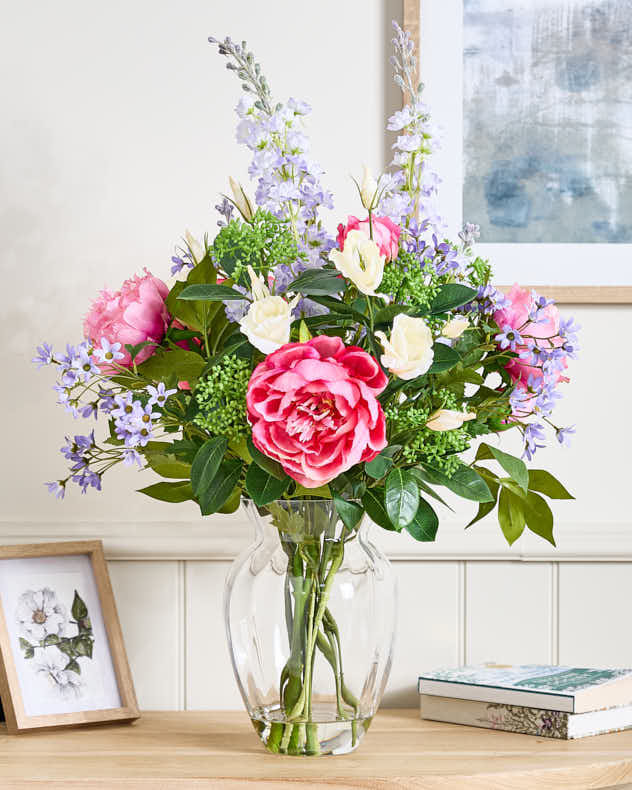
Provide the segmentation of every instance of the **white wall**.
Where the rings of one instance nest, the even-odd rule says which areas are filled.
[[[35,345],[45,339],[57,346],[80,339],[82,317],[98,287],[113,286],[144,266],[167,279],[172,248],[187,227],[197,234],[214,230],[216,193],[225,190],[229,174],[246,179],[248,152],[234,143],[234,107],[240,87],[205,38],[210,34],[248,39],[264,66],[276,96],[307,97],[315,109],[309,125],[314,149],[338,198],[331,226],[356,208],[350,175],[366,160],[378,171],[386,159],[384,117],[397,103],[386,64],[390,19],[401,14],[401,2],[238,2],[165,1],[28,0],[6,6],[1,33],[0,220],[4,330],[0,335],[4,387],[0,394],[4,424],[0,509],[0,541],[104,537],[141,703],[146,707],[230,707],[240,705],[230,674],[220,617],[222,581],[231,556],[248,540],[243,517],[200,519],[191,505],[166,506],[133,493],[152,476],[118,469],[105,478],[104,493],[70,494],[62,504],[49,497],[42,483],[63,473],[63,434],[85,430],[55,405],[50,370],[36,371],[29,361]],[[562,477],[579,501],[557,504],[559,553],[528,539],[507,550],[493,522],[462,533],[467,506],[445,519],[437,546],[416,546],[404,536],[376,536],[396,560],[402,588],[398,651],[387,702],[413,705],[417,672],[434,664],[491,658],[632,665],[632,636],[625,625],[632,584],[632,543],[627,499],[632,431],[625,409],[632,383],[625,340],[632,314],[628,307],[572,308],[582,326],[582,357],[571,370],[573,381],[559,410],[561,422],[579,424],[572,450],[543,450],[537,461]],[[426,73],[426,83],[442,79]]]

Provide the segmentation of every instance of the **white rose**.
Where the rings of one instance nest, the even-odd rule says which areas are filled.
[[[239,322],[242,333],[246,335],[250,343],[264,354],[269,354],[289,342],[291,324],[293,320],[292,311],[301,296],[297,296],[289,303],[280,296],[271,295],[269,290],[261,277],[255,274],[252,267],[248,267],[254,300],[250,305],[246,314]]]
[[[432,414],[426,423],[426,427],[437,432],[452,430],[460,428],[464,422],[475,419],[476,415],[475,413],[455,411],[454,410],[440,409]]]
[[[442,330],[442,335],[447,338],[451,339],[455,339],[461,336],[465,330],[469,327],[469,322],[467,318],[455,318],[445,324]]]
[[[380,331],[375,332],[381,343],[385,352],[381,357],[382,364],[400,379],[409,380],[426,373],[432,364],[434,358],[432,333],[422,318],[411,317],[404,314],[398,314],[394,320],[390,340]]]
[[[332,250],[329,257],[339,271],[346,277],[363,293],[367,295],[375,295],[375,290],[381,283],[383,276],[385,256],[381,255],[377,244],[360,230],[350,230],[346,237],[343,250]]]

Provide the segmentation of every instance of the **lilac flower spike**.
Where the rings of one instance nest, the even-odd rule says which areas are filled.
[[[63,499],[65,494],[65,485],[66,485],[64,481],[54,481],[45,483],[46,488],[48,489],[49,493],[54,494],[57,499]]]

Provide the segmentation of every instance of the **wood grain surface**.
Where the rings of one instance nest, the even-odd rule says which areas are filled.
[[[271,790],[288,787],[385,789],[394,788],[476,790],[545,790],[619,787],[632,781],[632,731],[571,741],[564,741],[423,721],[415,710],[385,710],[379,713],[359,749],[350,755],[320,758],[282,757],[265,753],[244,712],[147,712],[134,724],[115,724],[54,731],[29,732],[12,737],[0,729],[0,786],[5,790],[29,788],[100,790],[104,788],[240,788],[261,787]]]

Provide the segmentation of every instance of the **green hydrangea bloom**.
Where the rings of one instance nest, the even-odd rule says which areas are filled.
[[[395,302],[406,304],[421,308],[429,306],[439,289],[440,284],[438,275],[420,267],[418,258],[414,254],[401,249],[396,260],[386,265],[382,281],[379,290],[393,297]]]
[[[232,440],[247,437],[250,431],[246,416],[246,394],[251,372],[249,362],[234,356],[227,355],[213,366],[207,376],[199,380],[194,393],[199,409],[193,422],[213,436],[224,436]]]
[[[296,240],[289,223],[259,208],[250,223],[235,219],[223,227],[213,242],[212,255],[214,260],[234,281],[250,287],[250,283],[247,273],[247,267],[252,266],[255,271],[267,274],[268,270],[278,265],[293,265],[299,256]]]

